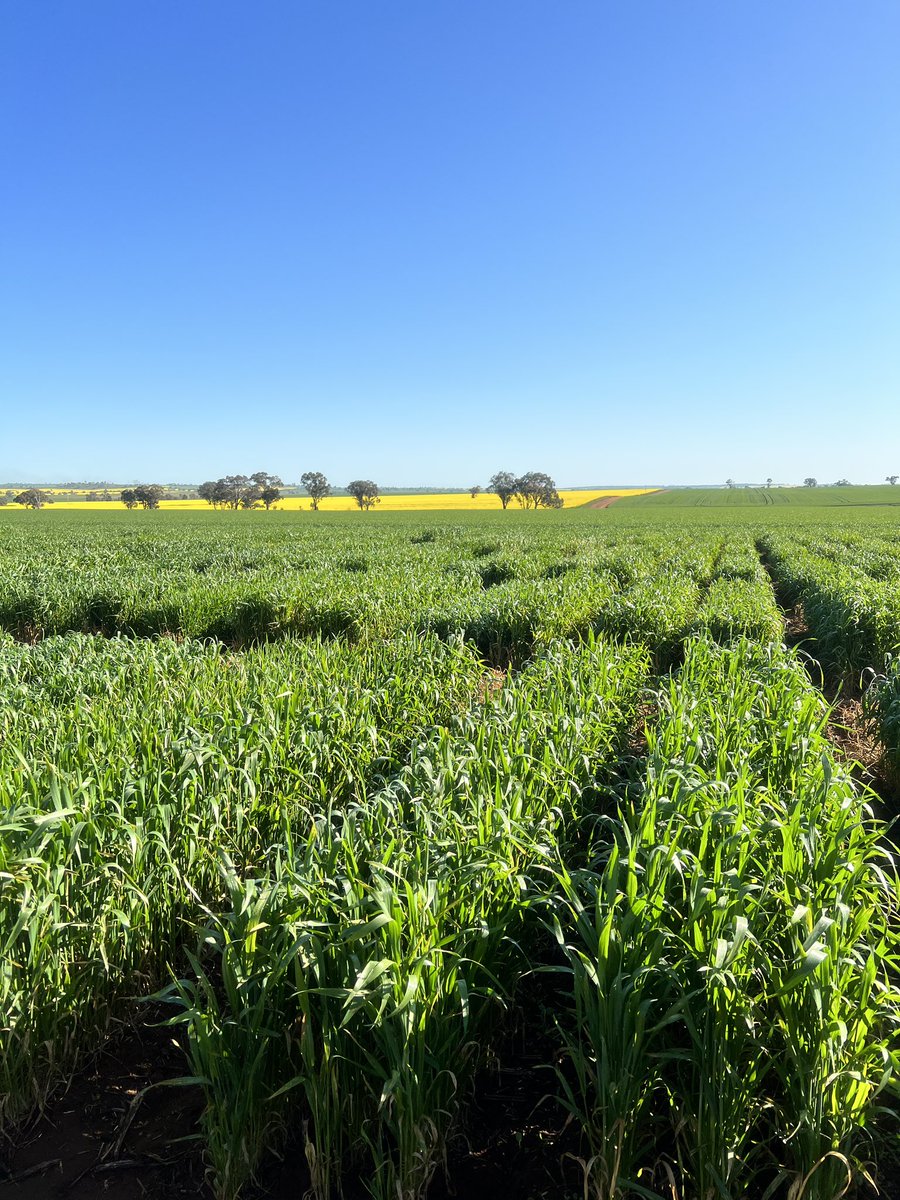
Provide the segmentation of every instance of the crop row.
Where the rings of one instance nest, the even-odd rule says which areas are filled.
[[[261,1151],[297,1112],[309,1120],[306,1154],[317,1196],[330,1196],[351,1173],[362,1175],[375,1196],[419,1197],[441,1161],[453,1119],[522,963],[517,948],[529,896],[543,890],[561,838],[583,810],[592,810],[600,770],[614,758],[646,675],[642,650],[613,650],[589,642],[578,648],[550,648],[481,708],[423,736],[398,775],[383,788],[361,790],[352,806],[322,812],[311,835],[281,858],[263,883],[233,878],[233,906],[207,931],[207,954],[194,975],[170,990],[189,1032],[193,1074],[205,1081],[207,1141],[221,1196],[237,1196]]]
[[[875,682],[868,694],[868,706],[890,758],[900,767],[900,709],[897,659],[900,654],[900,539],[897,535],[841,532],[828,535],[765,535],[760,544],[783,598],[789,603],[801,603],[810,638],[810,648],[833,682],[843,681],[853,687]]]
[[[185,942],[191,944],[199,907],[221,900],[223,862],[251,875],[279,847],[306,833],[311,809],[344,803],[362,783],[395,772],[419,731],[469,706],[484,672],[466,646],[410,637],[377,648],[287,641],[229,657],[212,645],[114,641],[71,635],[29,648],[10,641],[0,645],[0,1028],[0,1116],[6,1123],[34,1108],[108,1027],[122,997],[156,985]]]
[[[0,627],[27,641],[70,631],[143,636],[204,637],[240,646],[284,636],[341,636],[351,640],[389,637],[405,631],[436,632],[445,637],[459,631],[497,662],[527,655],[535,645],[588,632],[641,639],[666,656],[695,630],[709,629],[719,638],[739,633],[767,638],[777,630],[778,613],[750,537],[710,535],[685,541],[649,534],[608,537],[548,529],[539,536],[463,531],[369,534],[326,526],[313,531],[253,530],[220,546],[207,528],[181,536],[88,529],[78,541],[62,540],[51,526],[32,544],[12,528],[0,544]]]
[[[234,655],[210,644],[112,640],[72,635],[31,646],[0,644],[0,810],[5,816],[0,848],[0,1019],[5,1126],[33,1110],[100,1040],[134,995],[147,995],[177,974],[163,994],[188,1039],[191,1070],[207,1096],[202,1131],[218,1197],[239,1197],[268,1149],[304,1143],[312,1188],[323,1200],[357,1177],[378,1197],[423,1197],[465,1108],[473,1077],[517,1003],[522,972],[553,971],[560,1055],[557,1090],[581,1132],[588,1195],[657,1194],[661,1161],[683,1195],[833,1197],[866,1154],[876,1106],[893,1106],[898,1027],[896,875],[864,804],[824,738],[827,709],[798,661],[776,644],[690,642],[683,666],[658,690],[646,727],[647,755],[624,776],[625,739],[649,679],[646,650],[594,641],[550,643],[496,692],[466,643],[411,636],[373,645],[282,641]]]
[[[680,1177],[677,1193],[704,1197],[787,1196],[823,1200],[842,1195],[871,1153],[871,1124],[882,1102],[896,1112],[900,997],[896,989],[898,880],[894,866],[847,770],[836,762],[824,732],[828,710],[798,661],[780,647],[743,643],[727,649],[696,642],[681,670],[658,696],[658,715],[647,731],[649,749],[643,781],[624,800],[593,870],[572,873],[550,904],[573,984],[566,1038],[570,1069],[562,1075],[568,1102],[588,1138],[584,1154],[592,1195],[606,1198],[651,1185],[665,1157]]]
[[[786,602],[802,604],[809,631],[815,641],[815,653],[827,671],[837,676],[883,669],[886,658],[900,649],[900,546],[885,539],[875,539],[867,548],[865,538],[806,538],[778,534],[766,536],[760,543]]]
[[[280,858],[264,881],[230,878],[232,906],[211,922],[193,972],[167,992],[188,1032],[193,1072],[207,1091],[205,1130],[219,1195],[237,1197],[264,1148],[303,1128],[313,1191],[325,1199],[358,1175],[376,1197],[424,1196],[499,1016],[499,1001],[514,1004],[516,979],[536,967],[558,972],[559,1092],[581,1129],[586,1190],[599,1199],[652,1189],[662,1150],[680,1192],[704,1197],[791,1194],[818,1200],[837,1195],[869,1151],[867,1128],[897,1062],[900,999],[889,977],[896,964],[897,878],[850,778],[833,760],[823,731],[828,711],[799,664],[777,648],[744,642],[728,650],[697,641],[677,677],[662,691],[640,780],[614,805],[596,786],[606,776],[640,677],[640,657],[595,646],[554,650],[537,660],[479,715],[423,739],[395,780],[321,816],[311,837]],[[556,951],[540,935],[554,932]]]

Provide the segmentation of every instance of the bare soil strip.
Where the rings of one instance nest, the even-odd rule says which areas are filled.
[[[587,503],[584,507],[590,509],[604,509],[609,507],[621,498],[620,496],[608,496]]]
[[[196,1133],[203,1100],[199,1089],[164,1086],[186,1072],[186,1059],[167,1029],[148,1023],[129,1027],[76,1077],[68,1091],[52,1104],[43,1118],[22,1131],[14,1144],[0,1145],[0,1196],[5,1200],[139,1200],[176,1200],[184,1196],[202,1200],[208,1196],[198,1141],[182,1140]]]
[[[879,819],[892,824],[900,814],[900,780],[889,762],[885,747],[878,737],[860,699],[854,696],[831,699],[825,695],[833,705],[827,728],[827,734],[837,753],[849,766],[855,779],[878,797],[873,806]],[[890,835],[892,840],[897,837],[895,829]]]

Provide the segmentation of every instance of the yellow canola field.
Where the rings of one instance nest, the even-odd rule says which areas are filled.
[[[500,501],[491,493],[481,493],[474,500],[468,493],[389,494],[384,496],[373,511],[473,511],[500,510]],[[566,508],[580,507],[599,499],[647,494],[658,489],[592,489],[588,490],[559,490]],[[51,504],[46,511],[61,510],[125,510],[122,501],[62,501]],[[350,496],[330,496],[320,502],[320,510],[332,512],[358,511],[355,500]],[[163,510],[212,511],[206,502],[198,499],[185,500],[162,500],[160,506]],[[284,511],[310,511],[310,499],[305,496],[288,496],[279,501],[278,509]],[[512,502],[510,508],[519,507]],[[19,508],[16,504],[8,508]]]

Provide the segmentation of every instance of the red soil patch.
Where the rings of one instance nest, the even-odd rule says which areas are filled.
[[[619,500],[627,497],[616,495],[603,497],[587,503],[582,507],[590,509],[606,509]],[[644,494],[661,494],[669,489],[656,489],[651,493]]]

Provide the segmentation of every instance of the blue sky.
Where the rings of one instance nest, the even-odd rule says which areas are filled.
[[[125,4],[118,0],[6,4],[0,18],[0,480],[197,480],[234,471],[272,470],[291,480],[318,468],[338,483],[363,474],[385,485],[484,483],[496,468],[548,470],[561,485],[851,478],[862,483],[900,470],[900,9],[895,0],[681,0],[342,0]]]

